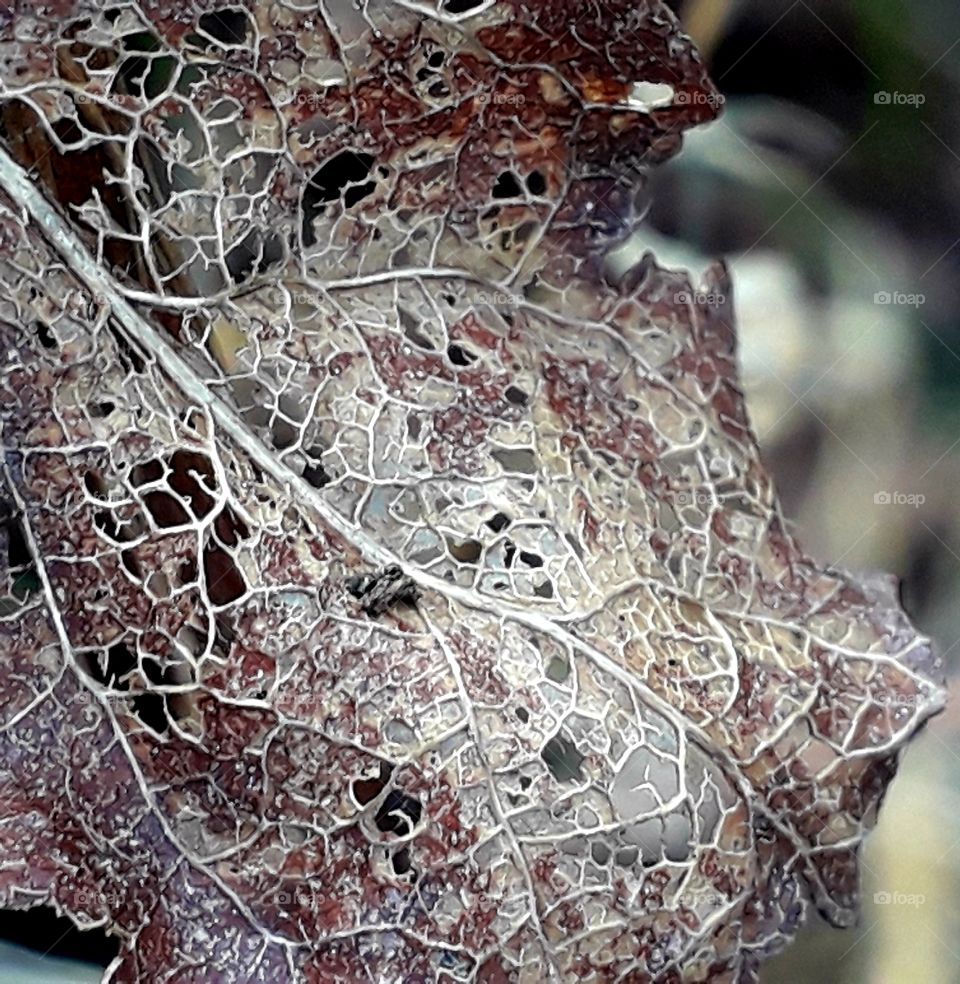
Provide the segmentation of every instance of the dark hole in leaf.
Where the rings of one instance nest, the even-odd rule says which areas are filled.
[[[507,528],[511,523],[511,519],[501,512],[497,512],[492,518],[487,521],[487,525],[497,534]]]
[[[137,487],[160,480],[164,473],[163,465],[159,460],[154,459],[143,464],[135,466],[130,470],[130,480],[133,485]]]
[[[233,281],[238,284],[243,283],[255,274],[259,274],[283,258],[283,247],[281,237],[273,235],[264,235],[257,231],[250,231],[241,242],[230,250],[226,257],[226,264]]]
[[[374,157],[369,154],[347,150],[337,154],[322,165],[308,183],[303,195],[303,238],[305,245],[312,245],[316,240],[313,223],[325,204],[342,197],[345,207],[349,208],[371,193],[375,188],[375,182],[365,181],[374,163]]]
[[[145,506],[158,527],[163,529],[187,525],[190,523],[190,516],[181,502],[169,493],[160,491],[152,491],[144,494],[142,498]]]
[[[482,544],[478,540],[469,539],[460,541],[447,538],[447,546],[450,553],[455,559],[463,563],[476,563],[481,557],[483,550]]]
[[[600,843],[595,843],[591,845],[591,856],[594,862],[599,865],[606,865],[609,861],[612,853],[610,849],[607,845]]]
[[[247,14],[242,10],[228,8],[203,14],[198,21],[198,27],[208,35],[222,44],[227,46],[242,44],[245,40],[249,25]]]
[[[384,763],[380,763],[378,776],[354,780],[351,789],[354,798],[360,806],[364,806],[373,801],[385,788],[393,771],[391,767]]]
[[[161,40],[155,35],[146,31],[142,31],[125,35],[120,39],[123,50],[134,51],[149,52],[161,50]]]
[[[6,940],[39,954],[42,958],[49,957],[81,961],[106,968],[118,955],[120,943],[99,929],[80,931],[69,918],[57,915],[51,907],[38,906],[27,910],[4,911],[0,924],[0,939]]]
[[[103,480],[103,476],[97,472],[88,470],[83,473],[83,487],[96,499],[106,499],[107,487]]]
[[[101,685],[116,689],[127,689],[128,685],[124,678],[137,668],[137,659],[125,642],[121,641],[98,653],[84,654],[79,660],[83,668],[91,678]]]
[[[501,199],[519,197],[522,193],[522,188],[517,178],[512,171],[504,171],[499,176],[492,192],[493,199]]]
[[[32,559],[21,524],[17,522],[8,522],[7,527],[7,543],[8,563],[10,568],[18,568],[32,564]]]
[[[44,348],[52,349],[57,347],[57,343],[51,331],[49,326],[38,320],[35,325],[37,336]]]
[[[427,60],[427,64],[432,68],[437,69],[443,66],[445,59],[445,53],[442,51],[434,51]]]
[[[548,599],[554,597],[554,591],[552,582],[550,580],[546,580],[534,587],[534,594],[545,599]]]
[[[149,683],[156,685],[163,685],[166,681],[166,673],[158,660],[152,657],[145,657],[142,661],[142,668],[145,676]]]
[[[404,335],[415,345],[429,351],[434,351],[436,347],[431,339],[420,330],[420,325],[419,320],[412,313],[401,307],[399,310],[399,316],[400,322],[404,329]]]
[[[33,563],[33,559],[28,546],[24,530],[18,518],[12,515],[12,506],[0,499],[0,516],[2,516],[2,535],[0,535],[0,547],[6,542],[7,563],[11,573],[17,572],[17,576],[13,579],[12,592],[16,598],[24,598],[41,588]]]
[[[138,197],[145,209],[151,209],[155,205],[159,207],[167,204],[170,200],[173,187],[163,153],[154,141],[143,136],[136,140],[135,151],[135,156],[143,161],[151,175],[150,185],[139,190]]]
[[[141,579],[142,573],[142,569],[138,559],[133,550],[125,550],[121,552],[121,561],[125,569],[136,579]]]
[[[569,661],[561,657],[554,657],[551,661],[546,670],[546,674],[547,678],[556,683],[563,683],[570,675],[570,666]]]
[[[385,833],[394,833],[400,836],[405,836],[411,833],[420,819],[422,812],[421,805],[417,800],[398,790],[391,790],[378,810],[375,820],[378,829]]]
[[[231,508],[227,507],[219,513],[214,522],[214,531],[219,542],[223,545],[229,547],[235,547],[240,541],[248,538],[249,530]]]
[[[446,12],[455,14],[468,12],[477,8],[482,4],[483,0],[446,0],[443,8]]]
[[[528,448],[506,448],[492,451],[491,456],[502,465],[505,471],[532,474],[537,472],[538,465],[535,451]]]
[[[529,788],[532,784],[532,779],[528,776],[524,775],[520,777],[519,782],[521,789],[525,790]]]
[[[520,551],[520,560],[529,567],[538,568],[543,567],[543,560],[541,556],[527,551]]]
[[[527,186],[530,193],[536,196],[544,195],[546,189],[546,181],[543,175],[540,171],[534,171],[527,177]]]
[[[158,57],[148,58],[136,56],[125,59],[120,68],[117,89],[122,92],[148,99],[153,99],[165,92],[170,84],[179,64],[178,59],[172,56],[163,55]]]
[[[120,528],[111,510],[100,510],[95,513],[93,518],[95,527],[101,531],[109,540],[117,541],[120,539]]]
[[[224,613],[218,613],[215,617],[215,649],[219,652],[225,655],[229,653],[237,637],[237,633],[232,620]]]
[[[529,711],[524,707],[518,707],[516,710],[516,715],[519,720],[523,723],[528,723],[530,716]]]
[[[116,404],[110,401],[93,402],[89,406],[89,413],[91,417],[101,419],[110,415],[116,409]]]
[[[283,450],[292,447],[297,443],[298,436],[298,430],[291,422],[275,415],[271,425],[271,435],[273,444],[276,449]]]
[[[195,583],[197,579],[198,571],[196,563],[192,560],[188,559],[181,564],[178,573],[180,583],[185,585]]]
[[[316,488],[322,488],[330,482],[332,477],[320,463],[305,466],[302,474],[303,478],[312,486]]]
[[[517,549],[515,545],[512,541],[508,541],[504,550],[504,562],[506,567],[511,567],[515,559],[517,553]]]
[[[204,567],[207,595],[210,601],[217,606],[227,605],[246,594],[247,587],[242,574],[227,551],[209,542],[204,550]]]
[[[166,701],[163,695],[151,693],[141,693],[132,699],[132,710],[136,717],[146,726],[158,734],[162,734],[169,729],[170,723],[166,709]]]
[[[505,397],[509,403],[519,406],[526,406],[528,402],[528,396],[524,391],[515,386],[511,385],[505,390]]]
[[[150,59],[137,55],[125,58],[121,63],[118,71],[115,87],[118,92],[140,97],[143,92],[143,82],[150,65]]]
[[[170,473],[167,478],[168,484],[188,502],[193,516],[198,519],[205,517],[213,508],[214,500],[210,490],[216,489],[216,481],[212,464],[206,456],[192,451],[181,450],[174,453],[170,461]]]
[[[615,862],[618,866],[629,867],[635,864],[639,855],[639,849],[635,847],[630,847],[618,850],[615,856]]]
[[[541,756],[551,773],[558,782],[569,782],[583,779],[580,767],[584,757],[577,749],[573,742],[562,735],[557,735],[546,743],[541,752]]]
[[[477,356],[464,347],[458,344],[452,344],[448,347],[447,354],[449,359],[454,365],[464,367],[468,366],[477,359]]]
[[[409,849],[404,847],[394,853],[392,857],[392,866],[395,874],[400,875],[406,874],[412,870],[412,864]]]

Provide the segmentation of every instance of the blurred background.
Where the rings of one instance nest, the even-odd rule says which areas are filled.
[[[885,569],[901,577],[903,603],[919,627],[936,640],[954,682],[960,658],[960,207],[960,5],[954,0],[689,0],[671,3],[698,44],[725,101],[722,120],[686,136],[684,153],[653,178],[648,239],[662,261],[701,270],[713,256],[730,260],[741,335],[740,354],[751,417],[785,505],[809,551],[820,561],[853,570]],[[766,984],[950,984],[960,981],[960,708],[954,703],[927,728],[906,754],[863,857],[864,903],[860,927],[842,933],[813,920],[796,945],[766,966]]]
[[[960,6],[952,0],[739,0],[679,0],[672,5],[698,43],[726,102],[721,121],[687,135],[684,153],[654,176],[650,189],[651,210],[641,245],[653,247],[661,263],[701,270],[718,255],[731,261],[741,334],[741,360],[752,419],[785,505],[809,551],[820,561],[854,570],[886,569],[901,577],[903,602],[917,624],[937,641],[952,677],[956,677],[960,643],[960,291]],[[860,927],[842,933],[813,920],[796,945],[766,966],[766,984],[944,984],[960,981],[960,709],[953,703],[909,749],[863,857],[864,904]],[[46,956],[0,944],[0,984],[99,982],[101,970],[62,958],[109,959],[116,947],[51,918],[44,938],[56,941]],[[17,917],[6,913],[3,937],[18,938]]]

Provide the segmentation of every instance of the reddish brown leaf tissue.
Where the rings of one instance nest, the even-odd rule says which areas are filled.
[[[717,95],[672,15],[655,0],[395,0],[239,3],[63,0],[0,11],[0,244],[3,464],[0,558],[0,906],[51,905],[117,936],[121,953],[106,976],[118,982],[745,982],[794,932],[811,904],[842,924],[857,911],[857,854],[906,740],[942,702],[940,665],[901,612],[891,585],[816,566],[783,521],[737,386],[729,281],[721,266],[700,286],[646,258],[617,284],[603,259],[636,226],[643,171],[679,150],[682,130],[716,115]]]

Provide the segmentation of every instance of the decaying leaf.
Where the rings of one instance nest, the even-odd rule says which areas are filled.
[[[241,3],[62,0],[0,11],[0,252],[4,476],[0,597],[0,904],[11,909],[47,904],[116,935],[121,953],[106,975],[113,982],[655,982],[755,980],[760,961],[790,938],[811,902],[839,924],[857,911],[857,852],[905,741],[942,703],[940,666],[899,609],[892,584],[817,567],[783,522],[737,390],[729,279],[718,265],[699,286],[647,258],[614,283],[603,259],[637,224],[642,171],[678,150],[682,129],[715,116],[716,94],[670,13],[655,0],[394,0]]]

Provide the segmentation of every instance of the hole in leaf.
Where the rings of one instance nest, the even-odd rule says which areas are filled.
[[[130,51],[150,52],[160,50],[161,46],[160,38],[150,32],[144,31],[124,35],[121,39],[122,49]]]
[[[404,875],[412,870],[412,864],[409,849],[404,847],[394,853],[392,857],[392,867],[396,875]]]
[[[534,590],[534,594],[539,597],[546,599],[554,598],[554,590],[552,582],[550,580],[546,580],[535,586]]]
[[[133,550],[123,550],[121,553],[121,562],[130,575],[139,581],[142,577],[142,570],[138,558]]]
[[[481,543],[477,540],[469,539],[460,541],[447,538],[447,544],[449,552],[453,558],[463,563],[473,564],[479,560],[482,554],[483,548]]]
[[[303,240],[306,245],[311,245],[317,240],[312,224],[322,210],[323,205],[341,198],[348,209],[375,190],[376,182],[366,181],[374,162],[373,155],[347,150],[337,154],[322,165],[308,183],[303,196]]]
[[[540,171],[534,171],[527,177],[527,187],[531,194],[536,196],[540,196],[544,194],[546,190],[546,181],[543,175]]]
[[[186,525],[190,524],[190,516],[180,501],[167,492],[155,491],[143,494],[143,502],[155,523],[160,529],[164,529]]]
[[[522,195],[522,189],[518,180],[512,171],[504,171],[499,176],[491,194],[494,199],[502,199],[518,197]]]
[[[535,568],[539,568],[543,567],[543,558],[536,554],[525,551],[520,551],[520,561],[530,567]]]
[[[100,685],[119,690],[127,690],[129,685],[125,678],[137,668],[137,659],[125,642],[121,640],[104,650],[94,653],[78,654],[78,662],[88,675]]]
[[[404,335],[415,345],[420,348],[430,351],[434,351],[436,347],[431,339],[420,330],[419,320],[411,313],[403,308],[399,308],[399,318],[404,330]]]
[[[204,550],[203,557],[207,596],[215,606],[226,606],[246,594],[247,587],[242,574],[227,551],[209,542]]]
[[[541,756],[551,773],[558,782],[582,781],[583,776],[580,768],[584,757],[577,749],[573,742],[562,735],[557,735],[546,743],[541,752]]]
[[[249,530],[231,508],[227,507],[217,516],[214,522],[214,530],[218,542],[227,547],[236,547],[240,541],[249,538]]]
[[[519,406],[526,406],[528,403],[528,396],[524,391],[515,386],[511,385],[506,390],[504,395],[509,403]]]
[[[606,865],[609,861],[612,853],[610,849],[607,845],[600,843],[595,843],[591,845],[591,855],[594,862],[599,865]]]
[[[527,448],[506,448],[492,451],[491,457],[498,461],[506,472],[515,472],[525,474],[535,474],[537,470],[537,460],[535,450]]]
[[[130,470],[130,481],[134,486],[139,487],[149,483],[158,481],[162,478],[164,471],[162,463],[158,460],[154,459],[143,464],[135,466]]]
[[[570,664],[566,659],[559,657],[554,657],[547,668],[546,673],[547,678],[557,683],[562,682],[570,676]]]
[[[38,339],[45,349],[53,349],[57,347],[57,343],[51,331],[49,326],[37,320],[35,327]]]
[[[272,235],[264,235],[253,229],[235,246],[226,255],[226,265],[235,284],[241,284],[255,274],[259,274],[283,258],[283,246],[280,238]]]
[[[483,0],[446,0],[444,7],[445,12],[456,14],[462,13],[466,13],[479,7],[482,5]]]
[[[449,359],[454,365],[464,367],[468,366],[475,361],[478,357],[468,349],[458,344],[452,344],[448,347],[447,354]]]
[[[226,46],[244,44],[249,26],[249,19],[243,10],[229,8],[203,14],[198,21],[198,28],[218,42]]]
[[[116,404],[110,401],[93,402],[88,406],[89,413],[91,417],[101,419],[109,416],[116,409]]]
[[[351,791],[354,798],[360,806],[365,806],[379,796],[385,788],[393,771],[391,767],[384,763],[379,763],[379,776],[354,780],[351,786]]]
[[[321,488],[328,484],[333,478],[320,463],[306,465],[301,475],[309,484],[315,488]]]
[[[166,701],[163,695],[152,693],[141,693],[132,699],[132,709],[135,716],[147,727],[158,734],[164,734],[169,728],[170,724],[166,709]]]
[[[111,938],[101,928],[82,931],[66,916],[58,916],[52,908],[45,906],[38,906],[27,910],[4,911],[0,926],[0,938],[39,954],[41,958],[50,957],[79,961],[105,968],[115,959],[119,952],[119,942]],[[38,971],[38,979],[47,980],[47,976]],[[19,979],[15,970],[12,979]]]
[[[487,525],[496,533],[502,532],[505,529],[511,524],[511,519],[504,514],[498,511],[492,518],[487,521]]]
[[[102,500],[107,499],[107,490],[106,485],[102,477],[99,473],[92,470],[87,470],[84,474],[84,486],[91,496],[97,499]]]
[[[519,720],[523,723],[528,723],[530,718],[529,711],[524,707],[518,707],[516,710],[516,715]]]
[[[403,792],[395,789],[390,791],[378,810],[375,821],[378,829],[385,833],[393,833],[399,836],[407,836],[413,831],[420,819],[422,812],[421,804],[416,800]]]

